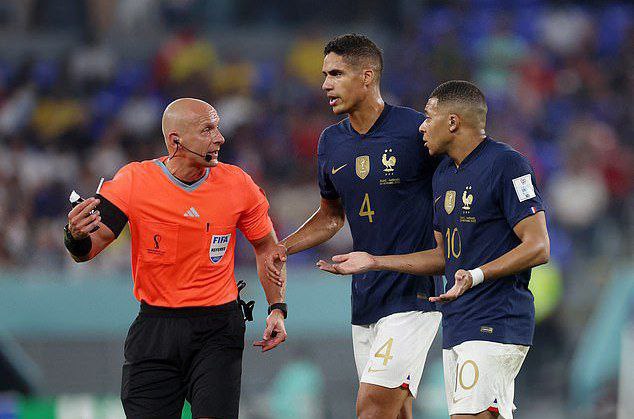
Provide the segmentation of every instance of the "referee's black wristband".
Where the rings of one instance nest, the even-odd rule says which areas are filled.
[[[271,304],[268,308],[268,315],[269,313],[270,315],[273,310],[278,309],[283,312],[284,319],[286,319],[288,314],[287,305],[286,303],[273,303],[275,304]]]
[[[82,239],[76,240],[72,235],[68,228],[68,224],[64,226],[64,244],[68,251],[74,256],[79,257],[83,257],[87,255],[90,251],[92,247],[92,243],[90,235]]]

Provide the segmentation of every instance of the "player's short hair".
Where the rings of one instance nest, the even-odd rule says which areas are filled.
[[[331,52],[346,58],[352,65],[357,65],[363,62],[367,62],[374,66],[380,77],[383,69],[383,54],[381,49],[372,41],[368,37],[364,35],[352,33],[338,36],[327,43],[324,48],[324,57]]]
[[[473,110],[486,116],[487,108],[485,96],[479,88],[474,84],[470,82],[461,80],[452,80],[443,83],[436,87],[429,98],[437,98],[439,106],[449,103],[456,103],[464,105]]]

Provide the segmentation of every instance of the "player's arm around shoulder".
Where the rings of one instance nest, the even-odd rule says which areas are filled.
[[[286,272],[285,263],[281,267],[281,275],[282,285],[279,286],[266,278],[265,257],[269,254],[277,247],[277,239],[274,231],[272,231],[260,239],[250,241],[255,251],[258,274],[269,305],[269,314],[266,321],[266,325],[262,340],[254,342],[254,346],[260,346],[263,352],[267,351],[276,347],[286,340],[287,336],[284,321],[287,315],[287,310],[285,302],[285,294]]]

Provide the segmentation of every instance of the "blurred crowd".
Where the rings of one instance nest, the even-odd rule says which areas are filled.
[[[99,30],[87,31],[83,22],[72,41],[51,53],[3,54],[0,58],[0,263],[2,269],[64,270],[72,264],[62,245],[62,230],[69,207],[67,197],[73,188],[86,197],[94,193],[100,177],[110,178],[124,163],[165,155],[160,123],[163,108],[174,98],[188,96],[204,99],[215,105],[221,117],[220,129],[228,141],[221,151],[221,160],[241,166],[265,189],[272,207],[271,214],[280,237],[289,233],[317,208],[319,196],[316,180],[316,145],[321,130],[339,119],[332,115],[321,89],[322,46],[333,35],[350,30],[344,26],[321,28],[313,22],[268,34],[264,42],[253,29],[232,41],[225,31],[216,32],[202,23],[174,25],[201,5],[196,1],[166,1],[158,14],[147,13],[134,2],[120,0],[110,20],[100,15],[105,2],[86,2],[83,12],[100,18]],[[617,4],[554,7],[539,1],[515,2],[432,3],[401,18],[398,28],[368,24],[367,34],[383,48],[386,62],[382,85],[386,102],[422,109],[431,90],[439,83],[450,79],[474,80],[486,94],[489,105],[488,132],[493,138],[508,142],[531,159],[547,203],[553,258],[561,266],[579,266],[578,261],[600,261],[604,264],[632,256],[634,156],[633,152],[634,40],[631,5]],[[50,2],[30,1],[31,9],[23,24],[26,33],[45,33],[55,15]],[[125,271],[130,268],[126,232],[94,267]],[[350,235],[345,231],[327,247],[297,257],[307,261],[351,247]],[[253,259],[248,244],[241,240],[237,257],[239,265]],[[129,42],[108,41],[129,33]],[[284,18],[271,13],[268,24]],[[364,28],[362,19],[353,27]],[[157,34],[156,25],[166,28]],[[155,1],[143,1],[149,8]]]

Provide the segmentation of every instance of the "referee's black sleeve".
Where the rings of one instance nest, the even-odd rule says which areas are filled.
[[[96,209],[100,212],[101,222],[109,228],[115,234],[115,238],[118,237],[128,221],[127,217],[118,207],[101,195],[97,193],[96,198],[100,199],[100,202]]]

